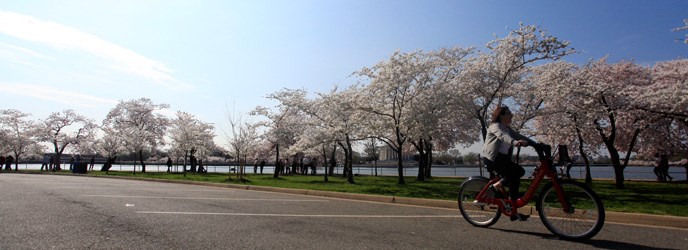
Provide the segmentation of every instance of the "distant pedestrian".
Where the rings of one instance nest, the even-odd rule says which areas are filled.
[[[254,167],[253,171],[255,175],[257,172],[258,165],[258,161],[256,159],[254,162]]]
[[[5,160],[5,164],[6,164],[5,170],[12,171],[11,166],[14,161],[14,157],[10,155],[8,155]]]
[[[95,159],[94,156],[92,156],[89,163],[89,171],[92,171],[95,163]]]
[[[565,171],[566,177],[570,179],[571,178],[570,173],[570,171],[572,167],[572,161],[568,153],[568,149],[566,145],[559,145],[559,162],[558,164],[566,169]]]
[[[673,177],[669,175],[668,170],[669,172],[669,166],[668,157],[667,155],[663,153],[660,157],[660,163],[662,174],[663,175],[665,180],[672,181],[673,179]]]
[[[49,170],[54,171],[54,170],[55,164],[54,166],[55,159],[53,155],[50,155],[49,160]]]
[[[40,171],[42,172],[44,168],[45,168],[47,172],[49,170],[50,160],[50,156],[48,154],[44,154]]]
[[[266,160],[261,160],[260,164],[259,165],[260,170],[260,174],[263,174],[263,169],[266,162],[264,161]]]
[[[170,157],[169,156],[166,163],[167,167],[167,172],[169,173],[171,171],[172,163],[173,163]]]
[[[70,159],[69,166],[69,170],[72,171],[76,160],[74,156],[71,156]]]
[[[655,165],[653,171],[655,174],[657,178],[657,181],[665,181],[665,178],[662,171],[661,160],[660,154],[659,153],[655,153],[654,155],[655,159]]]
[[[198,166],[197,173],[205,173],[207,172],[203,166],[203,164],[202,159],[198,159]]]
[[[4,156],[0,155],[0,169],[1,171],[5,163],[6,159]]]

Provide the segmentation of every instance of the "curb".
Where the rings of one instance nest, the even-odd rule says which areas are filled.
[[[457,201],[416,198],[361,194],[326,191],[298,189],[258,186],[223,183],[210,183],[179,180],[144,178],[120,176],[86,176],[74,174],[73,176],[135,180],[168,183],[185,184],[216,187],[282,193],[344,199],[373,202],[441,208],[457,209]],[[633,225],[683,229],[688,229],[688,217],[632,213],[614,212],[605,211],[605,222]],[[535,207],[527,206],[522,209],[530,210],[530,214],[537,213]]]

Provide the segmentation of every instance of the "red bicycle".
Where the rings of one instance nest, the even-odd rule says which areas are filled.
[[[516,215],[516,209],[511,209],[515,207],[520,208],[525,206],[535,197],[538,187],[546,176],[551,180],[540,190],[536,203],[536,209],[542,222],[549,231],[563,239],[571,240],[588,239],[594,236],[602,229],[605,218],[604,207],[598,195],[589,187],[579,182],[561,178],[553,165],[550,145],[539,144],[534,146],[540,160],[540,165],[535,168],[534,178],[523,197],[513,201],[509,198],[500,198],[488,187],[500,180],[499,175],[491,180],[481,176],[470,177],[463,182],[458,193],[458,205],[461,213],[466,221],[475,226],[482,227],[488,227],[496,223],[502,214],[509,216]],[[509,197],[504,193],[501,197]]]

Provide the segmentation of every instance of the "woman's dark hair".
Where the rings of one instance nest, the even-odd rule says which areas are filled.
[[[499,122],[500,122],[500,116],[510,112],[508,107],[506,106],[498,106],[494,111],[492,115],[491,120],[492,123]]]

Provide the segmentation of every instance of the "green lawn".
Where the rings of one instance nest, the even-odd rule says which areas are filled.
[[[263,186],[330,191],[421,198],[455,200],[459,186],[463,179],[459,178],[434,178],[425,182],[417,182],[413,176],[405,178],[406,185],[401,186],[397,185],[398,177],[386,176],[382,177],[368,176],[358,176],[354,178],[356,184],[347,184],[345,179],[339,176],[329,177],[329,182],[324,182],[323,176],[308,176],[294,175],[280,176],[277,180],[270,175],[259,175],[249,174],[244,181],[238,181],[234,175],[230,176],[226,174],[196,174],[190,173],[185,176],[179,173],[136,173],[111,171],[108,175],[149,178],[185,180],[204,182],[229,183]],[[600,196],[607,211],[683,216],[688,216],[687,202],[683,199],[687,197],[688,186],[685,182],[679,183],[666,183],[639,181],[625,181],[625,189],[616,189],[612,180],[594,180],[592,187]],[[522,183],[521,191],[525,191],[530,181],[525,179]],[[106,174],[104,172],[94,171],[87,174],[97,176]],[[39,172],[37,171],[21,171],[25,172]]]

